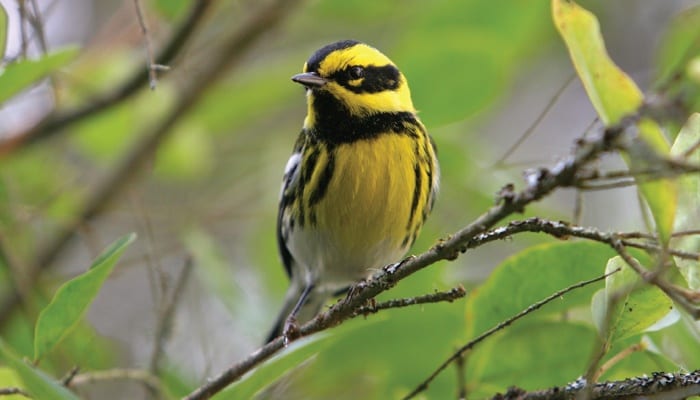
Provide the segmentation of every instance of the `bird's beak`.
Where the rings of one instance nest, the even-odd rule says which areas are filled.
[[[306,73],[302,73],[292,76],[291,80],[295,82],[303,85],[309,88],[319,88],[325,85],[327,81],[315,72],[308,72]]]

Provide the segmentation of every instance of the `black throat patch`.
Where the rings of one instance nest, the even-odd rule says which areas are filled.
[[[344,105],[330,93],[322,91],[313,92],[312,106],[315,114],[315,125],[307,132],[317,139],[332,145],[337,145],[362,140],[371,139],[383,134],[397,133],[411,135],[418,135],[417,129],[421,129],[414,113],[410,112],[383,112],[362,116],[352,115]]]

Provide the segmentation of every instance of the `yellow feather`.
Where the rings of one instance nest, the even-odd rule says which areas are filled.
[[[333,93],[349,107],[352,114],[357,115],[363,115],[384,112],[395,112],[400,111],[415,112],[409,88],[405,78],[401,74],[399,84],[396,90],[373,93],[355,93],[334,82],[329,82],[326,89]],[[390,59],[374,48],[364,44],[360,44],[349,48],[333,52],[321,62],[318,72],[323,77],[352,65],[375,66],[394,65]],[[309,110],[309,115],[313,114],[313,110]],[[308,126],[313,126],[312,120],[311,122]]]

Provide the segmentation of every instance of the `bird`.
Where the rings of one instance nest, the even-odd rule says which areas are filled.
[[[283,306],[265,343],[283,335],[286,343],[297,327],[317,316],[328,300],[348,290],[352,284],[367,278],[376,270],[399,260],[412,246],[433,206],[438,191],[440,174],[435,144],[417,115],[406,78],[389,58],[375,48],[357,40],[342,40],[325,46],[314,52],[303,66],[303,72],[292,76],[291,81],[304,86],[308,111],[284,171],[277,222],[277,238],[279,254],[290,281]]]

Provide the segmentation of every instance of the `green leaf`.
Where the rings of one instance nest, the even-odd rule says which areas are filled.
[[[0,75],[0,104],[1,104],[28,87],[68,63],[77,55],[78,51],[76,48],[67,48],[46,55],[39,59],[35,60],[21,60],[8,65]]]
[[[700,84],[700,56],[696,57],[689,61],[687,68],[687,72],[690,79],[692,79],[696,84]]]
[[[635,271],[619,256],[615,256],[608,261],[606,268],[606,274],[618,269],[621,271],[607,277],[605,288],[596,294],[592,307],[592,312],[599,332],[611,343],[645,332],[664,318],[673,310],[673,302],[661,290],[654,286],[644,283]],[[664,325],[669,325],[677,320],[679,314],[674,314]]]
[[[573,64],[590,100],[603,123],[607,126],[618,124],[625,116],[636,114],[644,100],[643,94],[631,78],[627,75],[612,61],[607,52],[596,16],[568,0],[552,0],[552,8],[554,21],[569,51]],[[673,180],[665,179],[639,184],[640,191],[647,202],[656,223],[656,228],[663,242],[667,242],[672,230],[677,199],[677,187]],[[669,146],[662,130],[657,123],[649,119],[642,119],[638,124],[640,135],[648,147],[659,154],[664,155],[668,154]],[[632,154],[624,159],[632,170],[641,170],[647,167],[643,150],[638,158]]]
[[[673,76],[684,70],[689,61],[700,53],[700,6],[696,6],[686,10],[678,15],[671,23],[661,40],[658,53],[657,81],[663,84],[673,78]]]
[[[79,400],[78,397],[71,392],[56,380],[40,370],[32,367],[19,359],[5,343],[1,338],[0,340],[0,357],[20,378],[24,384],[23,388],[35,399],[68,400]]]
[[[552,6],[554,21],[568,49],[573,63],[579,77],[582,82],[595,109],[606,126],[613,125],[619,122],[624,117],[636,111],[641,105],[643,101],[643,95],[635,83],[612,61],[607,53],[598,22],[595,16],[572,1],[562,0],[552,0]]]
[[[6,49],[7,41],[8,21],[8,17],[6,11],[0,3],[0,61],[4,57]]]
[[[443,0],[419,3],[421,7],[415,7],[401,12],[410,12],[406,19],[412,21],[411,28],[402,34],[389,55],[407,77],[416,107],[425,123],[430,128],[472,117],[492,106],[509,87],[509,83],[520,71],[522,60],[529,52],[542,48],[543,34],[548,27],[545,2],[511,2],[508,7],[501,7],[490,2],[467,0],[456,2]]]
[[[606,261],[615,254],[607,245],[590,242],[572,242],[570,243],[550,243],[532,247],[507,259],[493,271],[486,282],[469,296],[466,307],[467,325],[467,337],[474,337],[535,303],[570,285],[602,275],[602,271]],[[592,284],[564,295],[562,299],[552,302],[531,316],[560,312],[572,308],[587,305],[596,289],[602,284]]]
[[[649,333],[658,345],[660,352],[673,360],[680,368],[688,370],[695,370],[700,363],[700,340],[698,340],[699,328],[696,321],[690,315],[684,314],[681,318],[680,322],[669,327],[661,331]]]
[[[464,327],[463,313],[459,304],[460,300],[454,303],[440,303],[385,311],[364,318],[355,318],[328,332],[333,338],[309,365],[294,371],[295,388],[301,389],[309,398],[322,399],[349,399],[378,400],[401,398],[428,374],[430,369],[440,364],[463,341],[460,337]],[[425,396],[432,399],[450,398],[454,393],[454,379],[452,373],[441,374],[431,385]],[[436,277],[435,271],[422,270],[395,288],[402,293],[387,292],[383,298],[403,298],[406,292],[402,286],[405,282],[414,287],[431,287],[438,278],[431,281],[425,277]],[[338,386],[346,382],[359,383],[344,390],[342,396],[338,396]],[[424,290],[412,291],[411,295],[428,292]]]
[[[74,329],[99,291],[103,283],[109,275],[117,261],[130,243],[135,239],[136,235],[132,233],[122,237],[109,246],[93,263],[88,271],[62,285],[56,292],[51,302],[41,311],[35,327],[34,346],[34,356],[35,362],[39,360],[63,339]]]
[[[286,373],[290,370],[302,364],[320,351],[331,335],[316,335],[310,338],[295,342],[283,352],[265,363],[226,390],[213,397],[213,399],[219,400],[232,399],[253,399],[254,395],[275,382]]]
[[[651,337],[657,332],[651,332],[640,337],[638,336],[619,341],[609,349],[608,353],[601,363],[602,364],[612,359],[617,357],[617,360],[599,377],[599,381],[618,380],[623,380],[632,376],[638,376],[649,373],[651,371],[671,371],[681,369],[681,367],[667,356],[671,353],[664,351],[660,351],[658,342]],[[644,348],[634,352],[620,359],[621,353],[629,350],[632,345],[640,345]],[[683,351],[687,351],[692,347],[684,347]],[[661,332],[665,332],[669,329],[665,329]],[[680,324],[674,324],[675,327]]]
[[[480,344],[467,358],[468,362],[466,373],[468,387],[473,388],[470,392],[470,398],[491,398],[495,392],[502,392],[514,384],[527,390],[540,389],[572,381],[585,370],[590,354],[590,347],[585,343],[593,343],[596,336],[595,328],[583,324],[563,321],[528,321],[521,324],[510,326],[500,333]]]
[[[14,370],[8,367],[0,367],[0,388],[23,388],[23,384],[20,378]],[[11,395],[7,396],[1,398],[4,400],[27,400],[25,396],[19,395]]]
[[[697,228],[700,223],[700,174],[686,174],[678,178],[678,184],[680,189],[677,213],[674,226],[674,231],[683,231]],[[671,155],[675,157],[684,157],[687,162],[694,164],[700,164],[700,151],[696,150],[685,157],[685,153],[700,141],[700,113],[693,113],[679,133],[671,149]],[[675,257],[675,261],[690,288],[694,290],[700,289],[700,263],[696,260],[691,260]],[[672,244],[674,248],[690,252],[700,252],[700,235],[689,235],[673,239]]]

